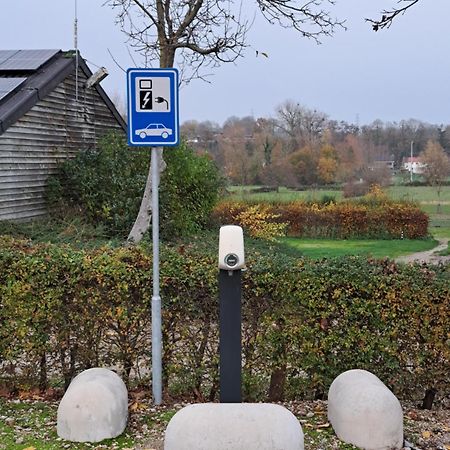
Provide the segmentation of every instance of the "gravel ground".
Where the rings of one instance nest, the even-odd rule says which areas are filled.
[[[162,450],[164,430],[172,416],[187,403],[175,403],[156,407],[150,404],[148,393],[131,393],[129,423],[124,435],[119,438],[99,444],[75,444],[62,441],[56,436],[56,413],[58,402],[47,400],[36,395],[31,398],[0,399],[0,450],[43,450],[82,449]],[[417,409],[414,405],[404,404],[404,429],[405,439],[413,449],[428,450],[450,450],[450,410],[439,405],[431,411]],[[305,436],[305,449],[310,450],[325,450],[352,449],[356,447],[339,442],[327,420],[327,403],[323,401],[297,401],[293,402],[280,403],[296,415],[302,425]]]
[[[415,449],[426,450],[430,449],[439,450],[450,450],[450,410],[441,408],[430,411],[420,410],[407,404],[404,408],[404,432],[405,440]],[[356,449],[351,445],[345,444],[336,437],[327,419],[327,403],[323,401],[296,402],[280,403],[296,415],[302,425],[305,436],[305,450],[323,450]],[[153,436],[141,449],[148,449],[163,450],[163,428],[150,430]],[[175,409],[179,409],[182,405],[175,405]]]

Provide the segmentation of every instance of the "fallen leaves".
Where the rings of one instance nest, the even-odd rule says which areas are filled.
[[[136,401],[132,403],[130,407],[129,406],[130,411],[135,412],[144,411],[148,409],[148,405]]]
[[[421,418],[419,414],[416,411],[412,410],[405,415],[409,418],[416,421],[421,420]]]

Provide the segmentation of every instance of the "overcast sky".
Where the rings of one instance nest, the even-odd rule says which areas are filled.
[[[338,0],[333,10],[336,16],[347,19],[348,31],[339,31],[333,38],[325,38],[319,46],[292,31],[269,25],[258,17],[248,36],[251,47],[235,65],[225,65],[215,70],[209,84],[198,80],[183,88],[180,93],[180,122],[193,119],[214,121],[222,124],[229,115],[263,117],[273,116],[278,105],[288,99],[325,113],[333,119],[365,124],[377,119],[392,121],[413,118],[436,124],[450,124],[450,32],[447,27],[450,14],[450,0],[423,0],[406,14],[396,20],[390,29],[375,33],[364,19],[368,17],[378,17],[381,10],[396,4],[396,0]],[[65,50],[73,48],[74,0],[3,0],[0,12],[0,35],[1,49],[33,49],[56,48]],[[128,54],[124,36],[114,22],[115,13],[103,4],[105,0],[78,0],[79,38],[79,50],[94,71],[97,66],[106,66],[111,75],[101,83],[111,97],[126,97],[126,76],[108,54],[108,48],[124,69],[134,65]],[[255,49],[267,53],[270,57],[256,56]]]

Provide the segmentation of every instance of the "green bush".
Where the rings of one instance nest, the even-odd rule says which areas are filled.
[[[103,225],[110,236],[117,236],[126,237],[138,212],[150,162],[150,155],[147,150],[127,148],[124,136],[115,133],[111,133],[104,137],[97,148],[92,148],[78,153],[76,157],[63,163],[59,175],[49,179],[48,197],[50,202],[56,203],[60,200],[64,200],[75,206],[81,207],[86,218],[95,225]]]
[[[210,219],[211,213],[218,200],[219,193],[223,185],[223,181],[216,166],[207,155],[197,155],[183,142],[180,146],[165,150],[164,157],[167,167],[162,176],[160,191],[161,199],[161,232],[163,236],[168,237],[189,234],[206,226]]]
[[[81,208],[85,216],[95,225],[102,225],[110,236],[125,238],[129,233],[138,213],[150,163],[150,150],[140,148],[128,148],[122,135],[111,134],[103,138],[98,148],[80,152],[75,158],[64,162],[59,175],[49,179],[48,196],[50,203],[55,205],[62,200]],[[179,147],[167,150],[164,155],[167,167],[163,173],[160,187],[161,233],[165,237],[183,235],[204,226],[216,201],[221,184],[217,169],[207,157],[197,155],[183,143]]]
[[[265,255],[249,252],[248,269],[243,276],[242,332],[245,399],[250,400],[282,397],[296,399],[323,396],[333,379],[344,370],[358,368],[371,370],[400,396],[417,399],[429,388],[443,389],[448,383],[450,349],[448,331],[450,327],[450,266],[400,265],[388,260],[379,261],[353,257],[316,261]],[[148,373],[150,348],[151,250],[142,247],[110,249],[76,250],[67,246],[37,245],[0,237],[0,378],[15,387],[47,386],[49,377],[54,377],[66,386],[75,373],[92,366],[117,366],[127,382],[138,381]],[[170,247],[163,245],[161,250],[161,294],[163,302],[163,362],[165,391],[173,395],[194,395],[205,400],[215,400],[218,388],[218,319],[217,264],[215,252],[201,253],[193,246]]]

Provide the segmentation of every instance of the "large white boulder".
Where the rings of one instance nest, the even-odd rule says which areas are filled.
[[[126,426],[128,415],[128,393],[125,385],[119,376],[111,370],[100,368],[94,368],[84,371],[74,378],[62,399],[58,408],[57,419],[57,430],[58,436],[66,440],[77,442],[98,442],[108,438],[113,438],[123,433]]]
[[[197,404],[188,406],[176,413],[166,428],[164,450],[279,450],[304,450],[303,432],[300,424],[292,413],[282,406],[270,404],[222,403],[224,404]]]
[[[401,406],[397,398],[383,383],[379,378],[367,371],[358,369],[344,372],[335,379],[330,387],[328,395],[328,418],[337,436],[345,442],[367,450],[382,450],[401,449],[403,445],[403,415]]]

